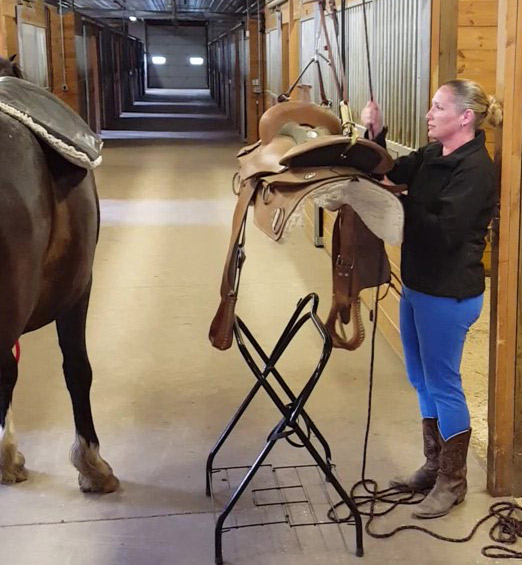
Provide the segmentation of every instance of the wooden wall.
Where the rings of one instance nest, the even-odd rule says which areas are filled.
[[[143,46],[136,40],[124,35],[71,11],[60,15],[55,7],[38,0],[30,3],[17,5],[15,0],[0,0],[0,55],[5,57],[19,52],[17,23],[21,21],[46,29],[48,52],[48,75],[49,90],[82,116],[94,131],[100,132],[102,128],[108,128],[121,111],[144,93],[143,81],[138,78],[142,76],[142,62]],[[110,87],[108,91],[103,89],[103,71]],[[102,32],[106,33],[107,39],[103,45],[100,39]],[[86,53],[76,51],[79,44]],[[101,51],[104,46],[105,51],[103,59]],[[102,69],[102,59],[107,69]]]
[[[75,40],[75,14],[71,12],[63,16],[64,48],[62,53],[61,21],[61,17],[58,12],[54,7],[50,7],[50,31],[52,68],[51,87],[51,91],[60,98],[77,112],[81,111],[80,110]]]
[[[2,2],[0,2],[0,56],[5,58],[8,56],[7,39],[6,22],[4,14],[4,6]]]
[[[13,0],[0,0],[0,55],[7,57],[17,53],[18,51],[18,43],[16,21],[16,2]]]
[[[75,48],[75,14],[71,12],[63,16],[64,38],[65,48],[62,54],[61,26],[60,17],[55,7],[46,5],[40,1],[28,5],[20,5],[17,17],[22,21],[46,28],[50,50],[48,54],[49,72],[49,85],[51,92],[59,97],[76,111],[79,111]],[[0,45],[2,56],[12,55],[19,52],[16,4],[13,0],[0,0],[1,15],[5,29],[5,39]],[[63,73],[65,67],[65,80]]]
[[[494,94],[496,90],[498,0],[460,0],[458,8],[457,76],[477,81],[482,85],[488,94]],[[494,151],[494,134],[492,128],[487,125],[486,130],[488,150],[493,157]]]

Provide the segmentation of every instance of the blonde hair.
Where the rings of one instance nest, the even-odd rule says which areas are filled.
[[[447,86],[451,88],[456,99],[457,106],[463,111],[469,109],[473,111],[475,115],[474,126],[476,130],[485,121],[495,126],[499,126],[502,122],[503,113],[502,109],[502,105],[495,96],[488,96],[482,87],[477,82],[466,79],[456,79],[445,82],[442,86]]]

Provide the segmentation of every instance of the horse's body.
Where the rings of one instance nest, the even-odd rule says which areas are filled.
[[[72,401],[77,437],[71,453],[71,460],[79,472],[80,487],[85,491],[110,492],[117,488],[118,482],[110,467],[98,454],[99,446],[92,419],[89,396],[92,374],[85,343],[85,326],[92,279],[92,267],[99,228],[99,209],[93,173],[67,162],[50,149],[43,146],[23,124],[0,112],[0,421],[0,482],[7,484],[27,479],[23,456],[17,451],[12,422],[11,402],[18,371],[12,349],[18,338],[24,333],[35,330],[55,321],[64,361],[63,370]],[[8,61],[0,59],[0,75],[17,75],[16,68]]]

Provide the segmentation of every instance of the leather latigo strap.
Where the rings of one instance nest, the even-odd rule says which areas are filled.
[[[385,250],[383,241],[375,236],[366,226],[350,206],[344,205],[339,210],[334,227],[332,239],[332,278],[333,292],[331,309],[325,325],[332,339],[334,347],[352,350],[358,348],[364,339],[365,335],[360,313],[360,301],[359,294],[362,289],[379,286],[390,281],[391,274],[389,261]],[[348,340],[345,336],[343,326],[349,324],[352,316],[353,334]]]
[[[249,206],[254,196],[256,185],[255,181],[242,182],[232,221],[232,227],[229,247],[225,263],[220,291],[221,299],[218,309],[211,323],[209,334],[209,338],[213,346],[221,350],[225,350],[231,347],[233,335],[233,328],[235,320],[235,307],[237,300],[240,271],[244,257],[243,247],[244,243],[244,232]]]

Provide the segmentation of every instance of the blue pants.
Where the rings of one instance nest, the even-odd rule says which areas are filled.
[[[417,392],[422,418],[438,418],[439,429],[444,441],[470,428],[470,417],[461,380],[460,367],[465,339],[469,328],[479,317],[483,302],[483,295],[471,298],[461,299],[431,296],[415,291],[403,286],[400,304],[400,329],[408,377]]]

